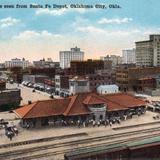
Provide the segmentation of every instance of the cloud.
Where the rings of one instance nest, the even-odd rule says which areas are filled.
[[[65,14],[69,12],[77,12],[82,14],[86,12],[86,9],[82,8],[78,9],[73,9],[71,8],[67,9],[65,8],[52,10],[50,9],[46,9],[40,8],[42,9],[37,9],[36,11],[36,15],[45,15],[56,16],[60,16]]]
[[[103,29],[92,26],[89,26],[85,27],[77,27],[76,30],[79,31],[89,33],[98,33],[102,34],[106,33],[104,29],[103,31]]]
[[[40,32],[35,31],[31,30],[26,30],[26,31],[19,33],[19,35],[13,37],[13,39],[27,40],[28,39],[37,39],[52,38],[60,38],[63,36],[59,34],[54,34],[49,32],[45,30],[44,30]]]
[[[109,30],[100,28],[93,26],[85,26],[81,27],[77,27],[76,30],[76,31],[80,31],[86,33],[90,33],[94,35],[100,34],[106,36],[127,36],[131,34],[136,34],[140,33],[140,30],[139,29],[123,30]]]
[[[20,21],[21,20],[17,19],[10,17],[6,17],[8,18],[0,19],[0,27],[1,29],[4,28],[12,26],[18,24]]]
[[[124,17],[126,18],[115,18],[111,19],[103,18],[98,21],[99,24],[121,24],[128,23],[134,19],[130,18]]]

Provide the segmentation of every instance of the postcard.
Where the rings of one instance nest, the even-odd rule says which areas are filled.
[[[1,0],[0,3],[0,160],[30,160],[34,159],[39,160],[123,160],[129,159],[134,160],[160,159],[160,56],[160,14],[159,10],[160,4],[160,0],[49,0]]]

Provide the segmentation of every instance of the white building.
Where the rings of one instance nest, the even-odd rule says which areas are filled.
[[[139,66],[160,66],[160,35],[150,35],[150,39],[146,41],[142,41],[136,42],[136,65]]]
[[[65,68],[69,68],[70,66],[70,62],[73,61],[83,61],[84,59],[84,52],[81,51],[80,48],[74,47],[76,48],[71,48],[71,50],[69,51],[60,51],[59,55],[60,61],[60,67],[64,69]]]
[[[102,60],[107,61],[112,61],[112,67],[114,67],[120,64],[122,64],[122,57],[121,56],[113,55],[108,55],[104,57],[103,56],[99,58]]]
[[[132,49],[130,49],[122,50],[122,63],[125,64],[132,64],[136,63],[136,59],[135,50],[134,48]]]
[[[22,60],[17,58],[13,59],[10,60],[12,61],[5,61],[5,68],[19,67],[22,67],[23,69],[28,67],[32,65],[31,64],[28,60],[26,60],[23,58]]]
[[[116,85],[101,85],[97,87],[97,93],[102,94],[107,94],[118,93],[119,91],[119,87]]]
[[[76,77],[74,77],[74,78],[69,80],[69,93],[70,95],[74,95],[78,93],[85,93],[90,91],[89,83],[88,79]]]
[[[59,62],[52,62],[54,61],[50,58],[46,58],[48,59],[46,61],[43,57],[43,59],[37,61],[33,61],[33,66],[37,68],[50,68],[59,67]]]

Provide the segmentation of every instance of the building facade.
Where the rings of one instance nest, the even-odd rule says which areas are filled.
[[[71,74],[74,75],[83,75],[94,74],[96,70],[99,70],[104,69],[104,62],[101,60],[95,60],[89,59],[86,61],[72,61],[71,64]]]
[[[139,66],[160,66],[160,35],[150,35],[150,39],[146,41],[142,41],[136,42],[136,65]]]
[[[156,87],[156,82],[155,78],[160,74],[160,67],[144,67],[146,68],[140,67],[136,67],[132,68],[126,67],[118,67],[116,71],[116,82],[119,87],[120,90],[123,91],[133,90],[136,91],[143,91],[148,88],[152,88],[152,89]]]
[[[136,60],[135,49],[125,49],[127,50],[122,50],[122,63],[125,64],[131,64],[134,63],[132,64],[136,63]]]
[[[31,64],[28,60],[26,60],[23,58],[22,60],[17,58],[14,59],[11,59],[11,61],[5,61],[5,68],[9,68],[18,67],[22,67],[23,69],[26,68],[27,68],[32,65]]]
[[[123,119],[124,115],[125,115],[129,116],[131,111],[130,112],[131,109],[135,111],[136,112],[141,112],[142,115],[146,106],[146,102],[140,99],[135,97],[132,95],[121,93],[104,95],[100,95],[95,93],[80,93],[82,94],[77,94],[73,96],[65,98],[48,100],[38,101],[28,105],[26,105],[15,110],[14,111],[21,120],[21,124],[24,125],[28,124],[33,127],[47,125],[51,124],[49,123],[53,121],[55,125],[57,121],[61,123],[65,121],[67,125],[72,120],[76,125],[80,120],[81,124],[85,122],[86,123],[90,121],[88,120],[93,120],[97,122],[100,121],[104,121],[108,119],[109,120],[113,118],[118,117]]]
[[[4,90],[0,92],[0,111],[6,111],[17,108],[20,104],[22,98],[21,97],[21,93],[19,89],[6,89],[8,90]]]
[[[43,83],[44,85],[45,79],[49,78],[48,77],[44,75],[23,75],[23,81],[29,82],[33,84],[38,83]]]
[[[33,66],[36,68],[58,68],[59,66],[59,62],[53,62],[51,58],[46,59],[48,60],[43,59],[38,61],[33,61]]]
[[[67,75],[55,75],[55,95],[59,95],[60,96],[65,97],[69,95],[69,76]]]
[[[122,64],[122,57],[121,56],[113,55],[108,55],[104,57],[103,56],[99,58],[104,61],[111,61],[112,63],[112,67],[116,67],[117,65]]]
[[[6,82],[2,80],[0,80],[0,91],[1,91],[6,89]]]
[[[109,94],[118,93],[119,91],[119,87],[117,85],[113,84],[114,85],[101,85],[97,87],[97,93],[102,94]]]
[[[84,52],[79,49],[81,48],[74,47],[76,48],[71,48],[71,50],[69,51],[60,51],[59,54],[60,62],[60,66],[62,69],[67,68],[71,67],[70,66],[70,62],[73,61],[83,61],[84,59]]]
[[[83,93],[90,92],[90,88],[88,79],[86,78],[81,78],[75,77],[69,80],[69,95],[74,95],[78,93]]]

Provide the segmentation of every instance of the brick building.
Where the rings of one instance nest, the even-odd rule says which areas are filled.
[[[0,90],[5,90],[6,88],[6,82],[2,80],[0,80]]]
[[[131,90],[138,91],[138,90],[142,91],[146,89],[147,88],[155,88],[156,86],[156,78],[159,73],[160,75],[160,67],[144,67],[146,68],[140,67],[136,67],[132,68],[126,67],[118,67],[116,71],[116,82],[119,87],[120,90],[125,91]]]
[[[90,89],[92,91],[96,90],[97,87],[101,85],[113,84],[113,82],[111,76],[112,75],[106,74],[92,74],[87,76],[89,81]]]
[[[37,68],[33,67],[35,68],[31,67],[33,68],[29,68],[28,73],[32,75],[43,75],[47,76],[51,78],[54,78],[56,71],[56,69],[54,68]]]
[[[23,81],[30,82],[33,84],[38,83],[44,83],[45,79],[49,78],[48,77],[44,75],[23,75]]]
[[[21,95],[20,95],[21,93],[19,89],[6,89],[8,90],[4,90],[0,92],[0,111],[5,111],[17,108],[19,106],[21,99]]]
[[[62,92],[63,94],[64,95],[69,95],[69,80],[70,76],[68,75],[55,75],[55,94],[58,95],[62,96]]]
[[[104,61],[100,60],[93,60],[89,59],[86,61],[72,61],[71,64],[71,68],[70,66],[71,70],[71,74],[74,75],[83,75],[90,74],[94,74],[96,70],[104,69]]]

